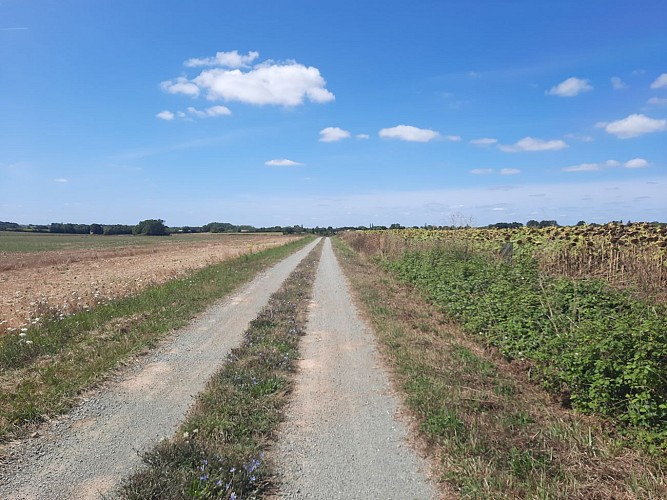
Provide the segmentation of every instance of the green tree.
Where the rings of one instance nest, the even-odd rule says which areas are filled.
[[[137,235],[160,236],[165,236],[169,235],[167,228],[164,224],[164,220],[158,219],[148,219],[140,222],[133,230],[133,234]]]

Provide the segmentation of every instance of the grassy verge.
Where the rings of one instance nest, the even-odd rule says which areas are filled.
[[[659,460],[627,446],[603,421],[574,414],[553,403],[547,395],[524,377],[524,367],[519,362],[511,363],[496,349],[481,347],[474,337],[467,335],[444,314],[427,301],[419,290],[402,284],[375,264],[358,255],[342,242],[335,240],[335,246],[344,269],[354,288],[361,307],[376,331],[396,384],[403,391],[406,405],[414,412],[423,438],[444,482],[466,498],[618,498],[664,498],[667,494],[664,473]]]
[[[193,272],[190,276],[147,289],[134,296],[104,304],[93,309],[62,318],[45,317],[37,324],[18,334],[0,336],[0,442],[19,434],[28,426],[67,409],[75,402],[78,394],[102,380],[105,375],[124,361],[152,346],[171,331],[186,324],[198,313],[242,284],[252,279],[257,273],[297,250],[313,239],[307,238],[286,245],[227,261]]]
[[[461,323],[465,330],[496,347],[508,358],[530,361],[532,377],[567,405],[583,412],[605,416],[623,424],[623,430],[655,450],[667,448],[667,305],[643,303],[599,280],[545,277],[539,271],[534,258],[516,259],[512,266],[486,255],[472,253],[466,256],[451,249],[439,248],[428,251],[410,252],[384,263],[399,278],[418,287],[433,304]]]
[[[264,459],[263,452],[280,422],[282,409],[287,399],[298,353],[299,340],[305,329],[306,314],[320,252],[311,253],[290,276],[265,308],[249,326],[242,346],[232,351],[227,361],[209,382],[174,438],[163,442],[143,458],[147,467],[125,481],[120,494],[127,499],[164,498],[253,498],[267,491],[274,473],[270,464]]]

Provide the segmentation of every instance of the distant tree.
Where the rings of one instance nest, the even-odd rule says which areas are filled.
[[[553,227],[557,227],[558,225],[557,221],[555,220],[544,220],[539,222],[539,226],[540,228]]]
[[[390,225],[389,229],[405,229],[403,228],[405,227],[398,223],[394,223]]]
[[[586,224],[587,223],[583,220],[579,220],[581,221],[577,222],[576,226],[580,227],[581,226],[585,226]]]
[[[105,226],[104,227],[103,235],[114,235],[129,234],[133,234],[134,226],[115,224],[117,225],[113,225]]]
[[[102,226],[99,224],[94,223],[90,225],[90,234],[94,234],[99,235],[103,234],[104,230]]]
[[[526,227],[528,227],[535,228],[540,226],[540,223],[536,220],[530,220],[526,223]]]
[[[164,224],[164,220],[158,219],[148,219],[140,222],[133,230],[133,234],[139,235],[156,236],[168,236],[169,234],[167,228]]]

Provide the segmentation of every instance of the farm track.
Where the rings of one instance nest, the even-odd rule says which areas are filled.
[[[211,308],[188,327],[181,330],[145,359],[136,361],[126,372],[107,384],[106,388],[90,395],[68,415],[43,426],[34,438],[9,445],[6,460],[0,472],[0,499],[42,499],[97,498],[114,490],[118,483],[141,464],[140,453],[151,448],[160,440],[173,435],[192,401],[192,397],[200,391],[231,349],[239,344],[247,326],[300,261],[313,249],[317,242],[313,242],[258,277],[232,297]]]
[[[378,498],[425,499],[437,497],[437,490],[427,479],[428,466],[407,444],[408,430],[386,374],[372,334],[360,319],[351,297],[348,285],[331,247],[331,241],[326,239],[315,283],[306,334],[302,342],[300,367],[294,396],[287,413],[287,419],[279,438],[276,455],[282,483],[278,497],[296,499],[329,499]]]
[[[273,235],[221,235],[219,241],[208,239],[198,242],[179,242],[107,248],[55,251],[32,253],[0,253],[0,333],[9,328],[18,328],[45,313],[66,314],[95,305],[106,300],[127,296],[154,284],[162,283],[174,278],[182,277],[191,271],[253,251],[259,251],[289,242],[289,238]]]

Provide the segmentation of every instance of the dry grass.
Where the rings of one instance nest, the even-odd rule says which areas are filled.
[[[626,499],[667,497],[664,472],[659,461],[627,446],[604,421],[580,416],[562,408],[527,380],[527,366],[508,362],[496,352],[482,347],[439,313],[416,292],[398,283],[367,259],[356,255],[344,246],[337,245],[341,262],[356,292],[359,304],[376,331],[381,343],[381,348],[391,367],[395,384],[403,390],[406,403],[420,423],[420,433],[430,446],[429,454],[436,460],[442,481],[466,498],[537,498]],[[385,245],[383,252],[398,250]],[[364,248],[358,239],[356,247]]]

